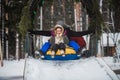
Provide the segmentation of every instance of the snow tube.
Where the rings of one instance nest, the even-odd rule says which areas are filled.
[[[77,53],[80,47],[75,41],[70,41],[69,44],[69,46],[73,48]]]
[[[64,57],[60,54],[60,50],[56,51],[58,52],[56,53],[54,58],[51,57],[51,50],[50,49],[47,51],[44,59],[47,60],[70,60],[79,59],[81,57],[77,55],[75,50],[73,48],[69,47],[67,47],[65,51],[65,56]]]
[[[68,54],[64,56],[64,57],[60,55],[55,55],[54,59],[53,57],[52,59],[51,55],[45,55],[44,61],[45,60],[73,60],[78,59],[82,56],[77,56],[77,54]]]
[[[50,47],[52,45],[48,42],[46,42],[42,47],[40,50],[44,53],[42,54],[46,54],[46,53]]]

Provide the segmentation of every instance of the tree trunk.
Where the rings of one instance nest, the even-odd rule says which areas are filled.
[[[98,48],[98,42],[95,34],[94,36],[90,36],[90,43],[89,47],[90,45],[90,50],[91,56],[98,56],[96,55],[97,53],[97,48],[98,50],[97,46]]]
[[[19,37],[18,39],[19,34],[17,32],[16,35],[16,59],[19,60]]]
[[[0,63],[2,67],[3,65],[3,56],[1,44],[1,38],[0,41]]]

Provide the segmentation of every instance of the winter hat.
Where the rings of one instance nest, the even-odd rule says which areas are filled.
[[[54,29],[59,28],[64,28],[60,25],[58,24],[54,26]]]
[[[72,26],[66,24],[63,20],[60,20],[55,23],[62,26],[63,26],[64,30],[65,29],[67,28],[72,29]]]
[[[55,23],[64,27],[65,24],[63,20],[60,20]]]

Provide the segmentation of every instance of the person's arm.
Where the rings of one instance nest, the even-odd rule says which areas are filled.
[[[69,40],[67,36],[64,36],[64,42],[65,44],[69,44]]]
[[[40,35],[47,36],[51,36],[51,31],[47,31],[39,30],[30,30],[27,32],[30,32],[30,34]]]
[[[68,36],[73,37],[79,37],[89,34],[94,33],[94,31],[84,31],[78,32],[70,30],[67,34]]]
[[[55,44],[55,37],[52,36],[49,40],[50,44]]]

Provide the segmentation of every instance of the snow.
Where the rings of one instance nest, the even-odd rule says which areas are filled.
[[[108,35],[109,35],[108,40],[109,38],[109,46],[114,46],[114,44],[113,40],[115,40],[117,45],[118,43],[118,42],[120,39],[120,33],[114,33],[116,34],[110,33]],[[102,39],[103,41],[102,45],[107,46],[107,35],[108,34],[104,33],[103,33],[101,37],[101,41]]]
[[[59,61],[42,60],[30,58],[27,59],[26,64],[24,79],[25,80],[119,80],[118,78],[112,70],[111,70],[112,68],[108,67],[114,64],[112,60],[114,59],[110,57],[102,58],[91,57],[89,58],[81,59],[77,60]],[[25,60],[15,61],[8,61],[4,60],[4,66],[2,67],[0,67],[0,80],[23,80],[23,73]],[[120,70],[120,66],[118,66],[117,65],[117,69],[119,68]],[[116,67],[116,66],[112,66],[112,67]]]
[[[104,58],[103,58],[106,64],[113,70],[115,70],[120,69],[120,62],[115,62],[113,57],[106,57]]]
[[[16,61],[15,60],[11,61],[4,60],[4,66],[2,67],[0,67],[0,80],[23,80],[23,74],[24,64],[24,60]]]

